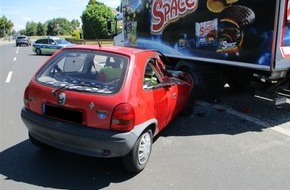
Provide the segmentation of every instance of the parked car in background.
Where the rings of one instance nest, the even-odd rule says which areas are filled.
[[[16,40],[17,36],[19,36],[19,34],[13,34],[12,37],[13,40]]]
[[[31,80],[24,92],[24,107],[21,112],[21,117],[29,132],[30,141],[35,145],[44,148],[50,146],[80,154],[98,157],[122,157],[124,167],[132,172],[139,172],[144,169],[150,156],[154,136],[167,126],[169,122],[179,114],[189,115],[193,112],[194,102],[191,96],[193,87],[193,81],[189,74],[184,72],[166,70],[165,63],[166,58],[158,52],[151,50],[144,50],[122,47],[105,47],[82,45],[63,48],[51,57],[40,69]]]
[[[52,54],[58,50],[64,47],[68,46],[75,45],[62,38],[54,37],[46,37],[48,38],[44,38],[36,40],[33,44],[32,47],[33,53],[34,51],[37,55],[46,54]]]
[[[23,45],[30,46],[31,45],[31,41],[29,37],[24,35],[20,36],[17,36],[16,39],[16,46],[19,46],[25,44]]]

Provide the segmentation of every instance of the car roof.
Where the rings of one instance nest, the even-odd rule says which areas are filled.
[[[45,37],[43,38],[38,38],[41,39],[51,39],[55,40],[59,39],[63,39],[65,38],[53,37]]]
[[[116,46],[106,46],[100,47],[97,45],[74,45],[76,46],[71,46],[63,48],[63,50],[73,49],[76,50],[91,50],[109,52],[113,53],[117,53],[129,56],[132,54],[136,54],[140,52],[151,51],[151,52],[154,50],[144,50],[130,47]]]

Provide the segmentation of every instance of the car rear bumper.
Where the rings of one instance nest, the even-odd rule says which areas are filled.
[[[31,136],[39,141],[54,147],[79,154],[97,157],[115,157],[124,156],[130,152],[138,138],[133,132],[128,132],[122,133],[113,131],[96,129],[76,124],[66,122],[43,116],[35,113],[25,108],[23,108],[21,112],[21,117],[24,123],[28,129]]]

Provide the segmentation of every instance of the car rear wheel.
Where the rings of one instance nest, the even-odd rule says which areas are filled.
[[[147,129],[146,131],[141,134],[134,146],[132,150],[124,157],[123,158],[123,164],[124,168],[131,172],[137,173],[143,170],[145,167],[149,159],[151,153],[153,140],[152,136],[152,132],[151,129]]]
[[[41,55],[42,53],[40,49],[38,47],[35,51],[37,55]]]

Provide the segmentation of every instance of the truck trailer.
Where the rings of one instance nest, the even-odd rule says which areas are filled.
[[[221,89],[227,84],[232,88],[238,90],[249,90],[272,101],[276,104],[285,103],[290,96],[290,0],[122,0],[119,8],[121,14],[116,15],[114,45],[118,45],[146,49],[156,49],[168,57],[171,64],[167,66],[177,70],[187,71],[193,77],[197,96],[213,95],[218,96]],[[120,22],[122,26],[121,32],[116,32]]]

